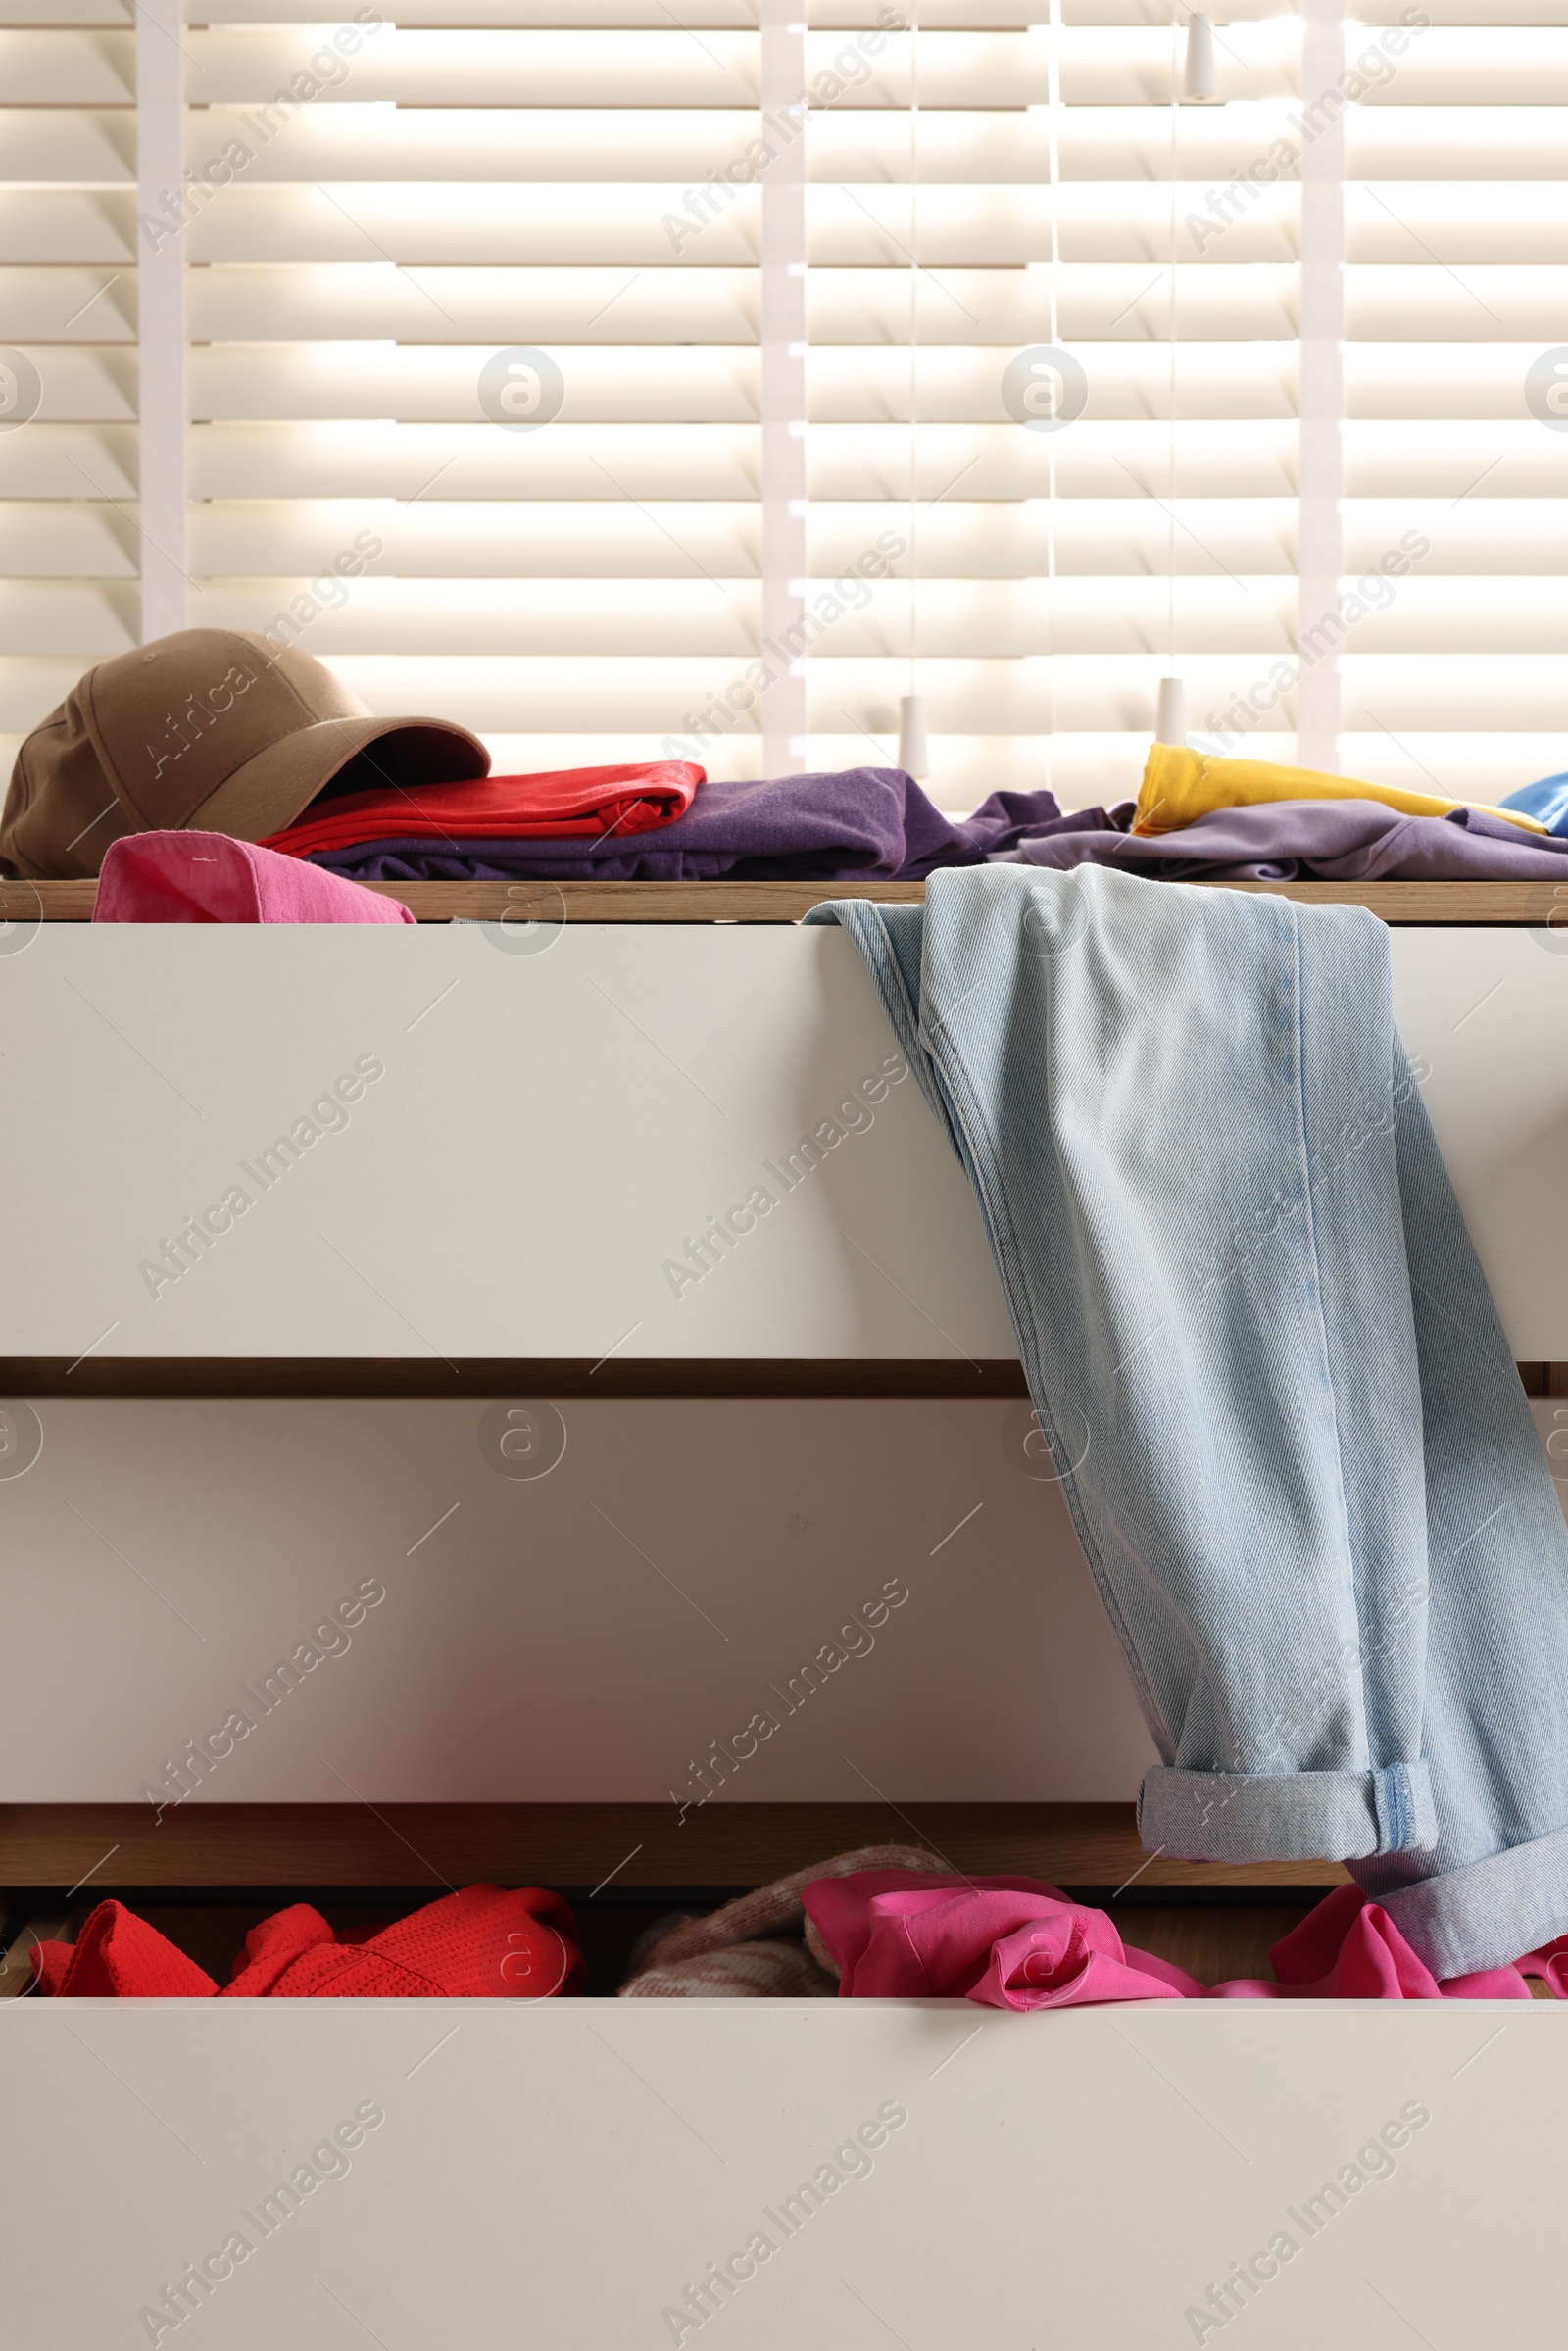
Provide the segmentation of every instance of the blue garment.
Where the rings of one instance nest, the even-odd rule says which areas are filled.
[[[843,924],[866,957],[897,1034],[977,1192],[1031,1389],[1094,1576],[1120,1639],[1162,1761],[1144,1781],[1139,1820],[1146,1848],[1215,1860],[1345,1858],[1440,1979],[1504,1963],[1568,1928],[1568,1534],[1513,1362],[1393,1021],[1388,932],[1368,911],[1145,880],[1095,866],[1061,874],[997,866],[933,876],[924,908],[842,901],[807,918]]]
[[[1550,833],[1557,836],[1568,835],[1568,773],[1560,773],[1521,788],[1507,797],[1500,805],[1534,816],[1546,825]]]

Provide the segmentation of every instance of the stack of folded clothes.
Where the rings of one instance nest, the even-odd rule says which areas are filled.
[[[339,864],[371,847],[378,856],[410,846],[417,853],[482,861],[493,851],[505,859],[516,856],[518,843],[542,843],[547,857],[564,844],[568,859],[626,835],[668,828],[684,817],[705,771],[689,763],[668,761],[522,775],[506,775],[412,788],[389,781],[374,788],[330,792],[315,801],[289,826],[267,837],[263,847],[351,871],[364,879],[370,869]]]
[[[972,865],[1033,840],[1102,817],[1064,816],[1050,791],[993,793],[968,819],[952,820],[900,769],[869,767],[737,783],[708,783],[699,769],[661,765],[438,786],[414,794],[359,794],[318,804],[319,821],[301,820],[266,843],[358,881],[546,878],[554,880],[635,880],[919,878],[940,867]],[[474,813],[491,788],[502,787],[516,807],[534,784],[592,795],[604,776],[620,777],[622,792],[647,794],[618,823],[486,826]],[[675,775],[694,778],[680,806],[654,812],[656,780]]]
[[[1568,828],[1568,778],[1549,779],[1557,800],[1535,805],[1548,785],[1527,786],[1497,809],[1251,760],[1209,759],[1190,750],[1156,745],[1151,753],[1138,802],[1081,814],[1096,820],[1081,831],[1035,835],[1001,853],[1000,860],[1059,868],[1086,862],[1113,865],[1148,878],[1199,880],[1568,880],[1568,837],[1546,828],[1555,806],[1555,823]]]
[[[1532,785],[1497,809],[1334,776],[1155,745],[1136,802],[1064,813],[1049,790],[994,792],[967,819],[950,819],[903,770],[871,767],[738,783],[708,783],[699,769],[655,765],[458,783],[412,793],[359,793],[325,801],[266,845],[358,881],[543,878],[555,880],[921,879],[937,869],[1004,861],[1061,868],[1094,861],[1156,879],[1332,881],[1568,878],[1568,837],[1524,804],[1549,788]],[[536,792],[544,806],[593,811],[572,821],[522,821]],[[1557,818],[1568,828],[1568,783],[1555,778]]]
[[[523,775],[490,775],[485,745],[450,719],[371,714],[321,662],[249,632],[195,628],[98,663],[22,745],[0,820],[0,875],[37,880],[99,876],[115,844],[155,837],[147,856],[122,856],[119,920],[403,920],[399,907],[373,913],[318,883],[290,889],[256,856],[219,865],[210,838],[220,835],[356,883],[436,880],[921,880],[936,870],[999,860],[1060,868],[1095,861],[1157,879],[1254,880],[1556,879],[1568,849],[1568,775],[1522,787],[1496,809],[1335,776],[1155,745],[1137,801],[1064,813],[1050,790],[995,791],[965,819],[948,817],[904,770],[876,765],[742,782],[710,782],[699,764],[669,759]],[[208,843],[180,857],[180,835]]]

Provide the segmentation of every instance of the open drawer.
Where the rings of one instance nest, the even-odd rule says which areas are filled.
[[[1385,2351],[1396,2344],[1526,2346],[1556,2337],[1561,2102],[1568,2093],[1568,2046],[1551,2004],[1172,2004],[1017,2016],[970,2006],[820,2001],[764,2003],[23,2003],[5,2017],[0,2071],[13,2143],[6,2303],[13,2339],[65,2351],[191,2340],[217,2351],[336,2351],[363,2340],[395,2351],[435,2343],[620,2351],[704,2340],[767,2351],[1071,2344],[1092,2351],[1238,2338],[1280,2351]]]

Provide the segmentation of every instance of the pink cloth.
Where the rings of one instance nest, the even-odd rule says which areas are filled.
[[[1214,1987],[1211,1997],[1405,1999],[1527,1999],[1532,1996],[1521,1970],[1524,1963],[1439,1981],[1417,1957],[1386,1911],[1351,1884],[1338,1887],[1270,1951],[1277,1983],[1240,1980]]]
[[[1521,1958],[1515,1963],[1522,1976],[1537,1978],[1544,1982],[1553,1995],[1559,1998],[1568,1997],[1568,1935],[1559,1937]]]
[[[1419,1961],[1386,1912],[1350,1884],[1337,1888],[1270,1952],[1278,1981],[1236,1980],[1211,1987],[1168,1961],[1125,1944],[1106,1912],[1073,1902],[1051,1886],[1027,1878],[936,1876],[886,1868],[808,1884],[800,1897],[820,1944],[839,1973],[841,1997],[964,1997],[979,2003],[1019,2010],[1167,1998],[1530,1998],[1526,1974],[1541,1975],[1560,1997],[1568,1990],[1568,1935],[1508,1967],[1438,1982]]]
[[[265,848],[220,834],[183,830],[160,830],[128,835],[115,841],[105,854],[94,904],[93,922],[151,923],[413,923],[414,914],[394,899]]]

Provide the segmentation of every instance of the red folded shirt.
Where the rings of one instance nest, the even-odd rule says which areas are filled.
[[[395,787],[332,795],[312,805],[293,824],[267,838],[261,845],[295,857],[379,839],[423,836],[450,840],[585,836],[596,838],[660,829],[684,814],[706,770],[689,762],[662,761],[644,764],[586,768],[532,775],[497,775],[415,789]]]
[[[572,1913],[562,1896],[540,1888],[506,1889],[484,1885],[464,1888],[359,1941],[339,1938],[325,1920],[308,1904],[291,1905],[252,1929],[222,1992],[208,1974],[156,1930],[113,1899],[99,1904],[87,1918],[74,1945],[41,1942],[32,1953],[38,1991],[49,1996],[119,1997],[547,1997],[576,1990],[584,1973]]]

